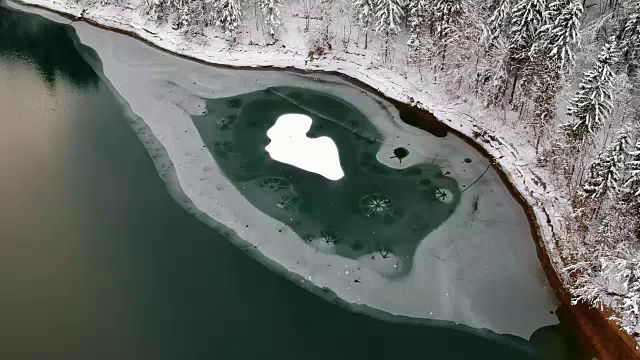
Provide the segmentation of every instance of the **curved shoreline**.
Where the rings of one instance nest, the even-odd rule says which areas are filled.
[[[505,186],[525,211],[536,246],[538,258],[555,293],[583,338],[601,359],[629,359],[640,358],[633,338],[619,330],[608,318],[606,313],[582,304],[575,306],[571,305],[571,296],[557,267],[563,265],[558,263],[557,256],[552,258],[551,254],[558,252],[553,245],[551,233],[554,219],[549,216],[545,207],[537,202],[526,181],[526,177],[521,170],[525,169],[527,165],[515,165],[501,159],[506,156],[500,153],[500,147],[508,146],[497,137],[492,135],[485,139],[483,128],[473,123],[469,124],[459,119],[445,121],[437,120],[439,116],[427,111],[421,112],[425,118],[437,121],[477,150],[485,157],[491,161]],[[289,56],[288,65],[277,64],[269,65],[265,58],[260,59],[261,65],[240,65],[228,59],[225,63],[222,53],[218,62],[213,62],[162,45],[158,37],[144,28],[136,29],[133,25],[122,23],[104,24],[87,14],[81,20],[97,27],[127,35],[143,41],[158,49],[180,57],[211,66],[261,71],[275,69],[306,74],[316,72],[328,73],[337,75],[359,87],[366,89],[388,100],[398,106],[410,106],[406,100],[414,100],[407,95],[401,100],[403,90],[381,89],[390,84],[377,83],[375,78],[380,76],[367,69],[355,68],[356,73],[335,64],[336,60],[327,60],[334,63],[325,65],[321,64],[312,68],[301,63],[305,60]],[[22,4],[51,11],[73,20],[78,20],[71,9],[57,9],[43,5],[40,0],[19,0]],[[522,187],[516,186],[518,179],[524,183]],[[546,215],[546,226],[542,221],[542,214]],[[457,129],[452,125],[457,125],[463,129]],[[511,152],[514,158],[519,154]],[[520,174],[518,178],[516,171]]]

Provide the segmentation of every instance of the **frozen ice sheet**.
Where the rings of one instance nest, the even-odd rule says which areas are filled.
[[[452,135],[437,137],[403,123],[396,109],[386,101],[335,76],[316,74],[309,76],[280,71],[252,71],[211,67],[179,58],[152,48],[132,38],[98,29],[83,23],[73,23],[80,41],[95,50],[83,49],[87,58],[104,76],[131,109],[132,127],[149,150],[159,172],[178,201],[196,216],[229,235],[230,239],[261,260],[304,286],[312,283],[320,294],[326,288],[353,305],[354,309],[382,316],[400,315],[416,318],[445,320],[514,335],[527,339],[537,328],[557,323],[557,318],[549,312],[558,306],[537,259],[535,248],[524,211],[512,197],[486,159],[462,140]],[[356,134],[379,144],[373,163],[400,171],[418,166],[437,166],[446,178],[454,179],[457,186],[445,188],[445,195],[454,195],[455,203],[445,204],[455,210],[414,245],[411,254],[411,267],[405,272],[396,270],[402,258],[391,250],[385,256],[344,256],[331,241],[305,241],[292,227],[259,209],[242,188],[243,184],[226,177],[193,120],[210,114],[209,102],[267,90],[275,87],[292,87],[306,89],[339,99],[366,116],[370,127],[362,124]],[[340,121],[341,114],[321,114],[328,120]],[[398,160],[399,147],[409,150],[402,159]],[[306,107],[303,101],[295,106]],[[311,115],[316,109],[306,109]]]

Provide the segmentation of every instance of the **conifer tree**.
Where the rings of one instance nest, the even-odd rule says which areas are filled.
[[[462,1],[460,0],[435,0],[433,14],[433,20],[435,32],[435,36],[437,40],[439,48],[439,52],[443,65],[446,57],[448,44],[452,39],[455,28],[458,24],[458,21],[463,12]]]
[[[386,62],[390,54],[390,40],[398,33],[401,20],[404,15],[401,4],[398,0],[376,0],[376,8],[375,17],[377,21],[375,31],[383,36],[384,40],[383,57],[383,62]]]
[[[602,152],[598,156],[590,165],[588,175],[583,188],[583,192],[582,196],[588,198],[600,201],[608,194],[612,196],[617,195],[620,189],[621,181],[625,171],[626,159],[631,145],[629,133],[623,130],[612,143]]]
[[[573,120],[569,123],[560,125],[568,140],[570,146],[578,146],[592,138],[608,119],[613,107],[612,100],[612,80],[613,74],[611,67],[617,60],[617,53],[616,44],[614,39],[610,39],[598,56],[594,64],[593,68],[585,73],[579,86],[579,90],[571,101],[566,113],[572,116]]]
[[[409,27],[410,38],[407,43],[410,49],[414,51],[420,47],[420,41],[432,17],[429,0],[410,0],[407,6],[408,27]]]
[[[573,51],[573,47],[579,43],[579,36],[580,20],[582,16],[583,8],[580,2],[576,0],[570,0],[566,1],[555,1],[550,4],[548,10],[544,13],[547,23],[538,30],[538,36],[541,38],[540,45],[546,53],[550,61],[555,61],[562,71],[566,71],[575,64],[575,57]]]
[[[487,64],[480,68],[477,74],[477,89],[482,88],[482,94],[486,105],[503,105],[503,100],[509,77],[508,69],[509,61],[509,48],[508,31],[510,20],[510,13],[512,5],[510,0],[503,0],[498,2],[487,22],[481,25],[482,33],[480,40],[484,53]]]
[[[630,77],[635,77],[637,70],[640,66],[640,0],[628,0],[624,5],[626,15],[622,21],[622,25],[619,29],[617,38],[622,55],[621,59],[627,67],[627,72]]]
[[[376,31],[377,32],[387,35],[394,35],[398,33],[401,20],[404,15],[401,4],[398,0],[378,0],[375,4]]]
[[[543,17],[545,9],[545,0],[519,0],[514,5],[511,11],[510,18],[511,24],[510,29],[512,56],[515,59],[525,59],[528,55],[530,49],[534,42],[535,35],[539,29],[543,24]]]
[[[213,6],[215,24],[221,27],[227,36],[230,36],[235,34],[240,23],[242,15],[242,5],[241,0],[217,0]]]
[[[510,51],[508,62],[510,76],[513,78],[510,99],[513,100],[520,73],[527,65],[529,58],[529,54],[535,42],[536,34],[539,29],[543,24],[543,19],[545,8],[545,0],[517,0],[513,6],[510,13],[509,41]]]
[[[437,34],[441,41],[443,41],[449,37],[456,24],[459,17],[463,13],[462,0],[436,0],[434,8],[434,18],[436,34]]]
[[[482,25],[482,35],[481,42],[488,48],[495,46],[495,42],[500,38],[506,38],[505,33],[508,28],[508,24],[510,23],[510,17],[512,5],[510,0],[504,0],[499,3],[492,15],[485,24]]]
[[[165,20],[168,16],[177,11],[180,2],[173,0],[145,0],[144,7],[144,11],[149,14],[152,20]]]
[[[627,174],[624,185],[624,190],[629,196],[633,198],[633,203],[640,203],[640,141],[635,143],[634,148],[629,151],[630,157],[626,164]]]
[[[375,10],[375,5],[374,0],[354,0],[352,6],[353,10],[358,21],[359,26],[364,30],[365,34],[365,44],[364,48],[367,49],[368,45],[368,34],[369,28],[374,18]]]
[[[547,56],[548,52],[541,47],[534,46],[530,54],[530,59],[523,71],[522,83],[521,87],[525,95],[533,102],[533,112],[529,120],[534,130],[536,149],[538,152],[540,142],[544,133],[544,131],[556,116],[556,98],[560,88],[560,82],[561,78],[559,64]]]
[[[197,0],[150,0],[145,2],[145,10],[153,20],[163,20],[167,19],[169,15],[175,14],[176,17],[172,26],[174,30],[189,28],[196,26],[204,25],[205,13],[204,2]]]
[[[266,25],[268,29],[269,35],[274,38],[277,31],[282,24],[280,8],[284,5],[282,0],[257,0],[260,8],[265,18],[264,20]]]

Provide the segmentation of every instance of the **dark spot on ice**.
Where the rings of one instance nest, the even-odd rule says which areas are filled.
[[[464,161],[466,163],[470,163],[473,161],[471,159],[467,158],[465,158]]]
[[[397,147],[399,148],[394,149],[393,154],[394,152],[394,156],[390,158],[396,158],[400,161],[398,162],[402,162],[402,159],[408,156],[409,152],[406,148],[402,147]]]

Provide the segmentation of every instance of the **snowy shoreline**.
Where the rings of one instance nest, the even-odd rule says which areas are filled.
[[[33,5],[76,17],[82,13],[83,19],[96,25],[129,34],[170,52],[207,63],[235,67],[250,67],[291,68],[303,71],[335,72],[361,82],[390,98],[405,103],[420,103],[438,119],[473,142],[495,160],[496,166],[512,189],[517,191],[516,197],[523,201],[532,223],[532,231],[542,252],[539,257],[556,292],[563,302],[568,301],[569,293],[566,284],[566,275],[556,243],[554,229],[561,227],[560,215],[567,203],[565,199],[558,196],[544,170],[535,167],[535,150],[531,144],[523,143],[517,132],[493,131],[488,129],[495,129],[492,119],[481,118],[475,119],[468,113],[480,113],[484,110],[474,107],[473,103],[459,102],[450,106],[441,106],[437,103],[450,103],[451,99],[446,100],[428,92],[417,89],[415,84],[392,70],[367,66],[367,58],[353,56],[349,60],[329,57],[319,59],[307,64],[307,55],[303,49],[293,50],[273,47],[239,47],[234,50],[229,50],[219,44],[208,46],[186,44],[177,31],[167,37],[158,36],[160,26],[145,20],[137,12],[123,13],[111,6],[83,9],[81,5],[71,6],[58,0],[21,0],[28,5]],[[555,273],[558,277],[557,282],[552,279]]]

